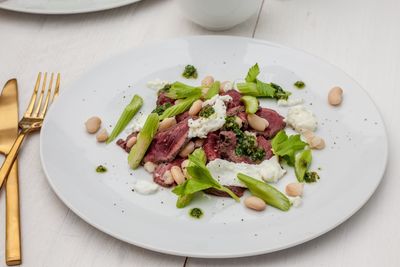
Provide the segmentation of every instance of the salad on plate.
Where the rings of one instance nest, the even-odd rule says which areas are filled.
[[[304,185],[319,181],[318,171],[312,169],[312,151],[324,149],[325,145],[324,139],[316,134],[318,123],[315,114],[303,104],[303,99],[291,97],[291,93],[275,83],[259,80],[260,68],[257,63],[248,70],[243,80],[235,81],[218,81],[215,77],[207,76],[195,86],[178,81],[172,82],[159,80],[149,81],[146,85],[158,95],[153,111],[145,116],[139,117],[138,113],[144,101],[140,95],[134,95],[130,102],[124,109],[110,134],[104,129],[100,129],[101,118],[93,117],[86,121],[86,130],[92,134],[96,133],[97,142],[115,143],[128,153],[127,162],[132,169],[143,168],[152,175],[152,180],[142,178],[133,185],[133,191],[143,195],[155,194],[160,187],[171,188],[171,193],[176,195],[176,208],[184,208],[201,194],[232,198],[239,203],[246,190],[252,195],[242,201],[247,208],[257,211],[264,211],[267,205],[286,211],[301,204]],[[279,191],[275,186],[286,173],[288,168],[294,168],[295,177],[294,182],[286,184],[284,192]],[[288,108],[285,116],[266,106],[260,106],[259,98],[266,98],[277,101],[277,105]],[[343,91],[339,86],[330,91],[328,98],[329,104],[336,106],[341,104]],[[197,80],[199,75],[195,66],[187,65],[181,74],[184,79]],[[305,90],[307,85],[302,81],[293,81],[294,88]],[[193,208],[189,213],[196,218],[200,218],[203,211]],[[101,173],[106,171],[105,166],[98,166],[96,170]],[[127,138],[116,139],[128,130]]]

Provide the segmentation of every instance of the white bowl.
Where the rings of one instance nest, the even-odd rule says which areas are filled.
[[[184,16],[190,20],[209,30],[225,30],[233,27],[247,20],[260,8],[262,0],[177,0]]]

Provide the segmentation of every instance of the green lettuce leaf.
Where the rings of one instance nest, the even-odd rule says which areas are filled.
[[[297,151],[303,150],[307,143],[303,142],[300,137],[300,134],[292,135],[288,137],[284,130],[282,130],[272,139],[271,143],[274,154],[281,157],[286,160],[286,161],[290,166],[294,166],[295,162],[295,155]]]

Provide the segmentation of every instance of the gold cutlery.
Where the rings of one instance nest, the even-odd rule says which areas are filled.
[[[16,159],[6,181],[6,253],[5,251],[7,265],[17,265],[21,264],[21,251],[20,228],[19,203],[18,174],[17,160]],[[7,155],[12,145],[18,134],[18,96],[17,83],[16,79],[10,79],[5,85],[0,96],[0,114],[3,114],[0,118],[0,153]]]
[[[13,164],[17,156],[22,143],[27,135],[35,131],[39,131],[41,127],[50,103],[58,96],[60,83],[60,73],[57,74],[53,95],[51,97],[54,75],[52,72],[48,86],[47,84],[47,71],[42,79],[42,73],[39,73],[37,79],[31,99],[22,119],[18,123],[20,129],[21,129],[2,165],[0,169],[0,190],[7,176],[10,172]],[[39,91],[40,84],[42,84],[41,89]]]

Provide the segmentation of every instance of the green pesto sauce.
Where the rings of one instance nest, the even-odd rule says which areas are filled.
[[[239,127],[239,126],[235,121],[235,116],[228,116],[224,125],[224,129],[233,131],[236,135],[237,139],[237,145],[235,149],[235,153],[239,156],[245,156],[249,157],[252,161],[259,161],[263,160],[265,156],[265,152],[262,148],[257,146],[256,137],[252,135],[248,135],[243,132]]]
[[[302,81],[297,81],[294,83],[295,84],[293,85],[299,89],[303,89],[305,87],[305,83]]]
[[[182,76],[188,79],[192,78],[196,79],[198,76],[197,69],[192,65],[186,65],[182,74]]]
[[[199,113],[199,116],[202,117],[207,118],[211,116],[211,115],[215,113],[215,111],[213,107],[209,105],[208,105],[204,107],[203,107]]]
[[[199,219],[203,216],[204,213],[203,212],[200,208],[194,208],[189,211],[189,215],[194,218]]]
[[[304,180],[307,183],[311,183],[318,182],[316,181],[320,179],[320,178],[317,172],[313,171],[308,171],[305,173]]]
[[[168,108],[172,106],[172,104],[168,102],[167,102],[162,105],[157,106],[152,112],[153,113],[157,113],[158,115],[162,115],[163,112]]]
[[[102,165],[100,165],[96,167],[96,172],[101,173],[105,173],[107,170],[107,168]]]

